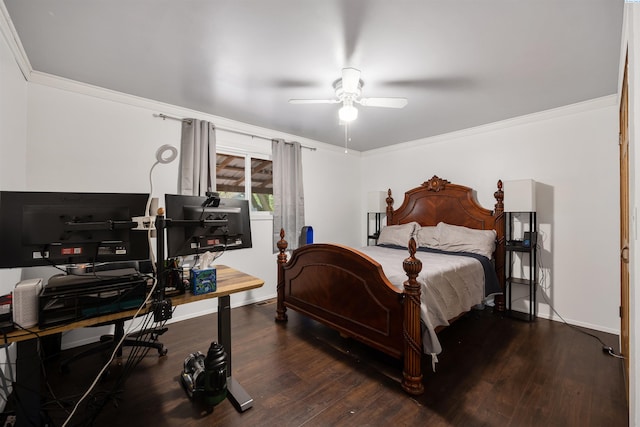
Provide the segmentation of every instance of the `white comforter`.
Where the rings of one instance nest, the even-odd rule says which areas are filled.
[[[425,353],[434,354],[439,354],[442,350],[434,329],[439,326],[449,325],[448,320],[457,316],[483,301],[485,293],[485,279],[482,264],[476,259],[469,257],[417,251],[416,257],[422,261],[422,270],[417,279],[421,285],[421,318],[425,326],[423,333],[423,347]],[[359,250],[381,264],[387,278],[401,290],[407,278],[402,266],[403,260],[409,256],[407,249],[394,249],[375,246],[367,246]]]

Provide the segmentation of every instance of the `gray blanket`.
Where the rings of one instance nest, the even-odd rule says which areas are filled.
[[[440,353],[442,349],[435,332],[436,327],[449,325],[448,319],[453,318],[479,304],[483,302],[485,296],[495,292],[495,288],[500,289],[494,271],[493,278],[485,278],[486,269],[479,258],[484,258],[488,264],[488,271],[493,271],[490,261],[484,257],[473,254],[447,253],[435,250],[424,250],[420,249],[415,256],[422,261],[423,267],[417,279],[421,286],[421,318],[424,326],[423,331],[423,349],[425,353],[435,355]],[[400,290],[407,278],[402,266],[402,261],[409,255],[406,248],[380,246],[361,247],[360,251],[364,253],[380,263],[387,278]]]

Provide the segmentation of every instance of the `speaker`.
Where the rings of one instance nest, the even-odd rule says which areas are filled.
[[[38,298],[42,289],[43,278],[23,280],[17,284],[13,292],[13,321],[21,327],[28,328],[38,324]]]

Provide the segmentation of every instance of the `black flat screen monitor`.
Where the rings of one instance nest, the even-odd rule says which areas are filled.
[[[200,254],[206,251],[225,251],[252,247],[250,218],[248,201],[228,198],[221,198],[218,206],[207,206],[208,197],[166,194],[165,199],[165,204],[167,223],[167,254],[170,258]]]
[[[81,193],[59,192],[26,192],[0,191],[0,268],[6,268],[103,262],[136,261],[149,259],[149,246],[147,232],[131,230],[137,225],[131,219],[137,216],[144,216],[148,195],[131,193]]]

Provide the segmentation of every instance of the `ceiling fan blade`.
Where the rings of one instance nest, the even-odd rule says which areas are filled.
[[[346,93],[356,93],[358,89],[359,85],[361,71],[354,68],[342,68],[342,90]]]
[[[339,103],[340,101],[336,99],[289,99],[288,103],[295,104],[332,104]]]
[[[450,76],[420,78],[414,79],[405,79],[389,80],[379,83],[382,86],[397,88],[423,89],[427,89],[431,90],[435,89],[442,90],[463,90],[472,88],[478,83],[471,78],[463,75],[457,76]]]
[[[377,107],[394,108],[402,108],[406,106],[408,102],[407,98],[361,98],[360,100],[356,100],[360,105],[365,106]]]

